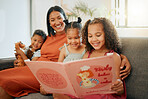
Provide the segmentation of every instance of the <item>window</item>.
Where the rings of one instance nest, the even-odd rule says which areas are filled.
[[[148,9],[147,11],[148,7],[147,8],[148,1],[146,0],[112,0],[111,9],[112,9],[111,18],[111,19],[116,27],[118,27],[123,28],[121,27],[128,28],[148,28],[148,19],[147,21],[148,15]]]

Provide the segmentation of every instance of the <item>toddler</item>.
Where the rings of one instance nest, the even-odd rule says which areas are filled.
[[[35,61],[41,56],[40,51],[40,49],[42,45],[46,39],[46,35],[44,31],[40,30],[35,30],[35,31],[32,37],[31,38],[31,45],[27,47],[22,43],[21,42],[15,43],[15,48],[16,54],[15,52],[16,58],[17,59],[14,63],[16,67],[22,66],[25,64],[21,65],[18,61],[25,60],[29,59],[30,60]]]
[[[77,21],[71,22],[69,24],[68,20],[66,20],[64,21],[66,25],[65,27],[66,37],[67,35],[67,40],[68,44],[66,45],[65,43],[64,46],[61,50],[59,57],[58,62],[65,62],[77,60],[82,59],[82,58],[85,53],[85,47],[82,43],[80,39],[81,35],[81,26],[82,28],[81,23],[81,19],[82,18],[78,17],[78,21],[76,22]]]

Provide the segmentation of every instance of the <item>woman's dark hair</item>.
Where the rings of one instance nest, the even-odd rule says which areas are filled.
[[[50,26],[49,17],[51,12],[56,11],[60,12],[64,17],[66,20],[66,15],[64,11],[61,7],[57,6],[54,6],[50,8],[47,13],[47,18],[46,16],[47,20],[46,19],[47,23],[47,26],[48,36],[55,35],[54,29]]]
[[[77,21],[69,22],[67,21],[69,20],[64,20],[65,24],[66,24],[65,29],[66,34],[67,32],[67,30],[71,28],[76,28],[80,30],[78,31],[81,31],[82,26],[81,22],[82,20],[79,16]],[[80,32],[79,32],[79,33],[80,33]]]
[[[33,38],[34,35],[38,35],[42,37],[43,38],[43,42],[45,42],[46,38],[46,34],[43,30],[37,29],[39,30],[35,30],[32,36]]]
[[[91,52],[92,49],[94,49],[90,44],[88,41],[88,26],[92,24],[102,24],[104,33],[105,33],[105,44],[107,49],[112,50],[113,50],[119,54],[121,54],[121,44],[117,35],[117,32],[114,26],[110,20],[105,18],[94,18],[93,20],[89,20],[87,21],[82,29],[82,38],[83,42],[86,46],[86,50],[90,52]]]

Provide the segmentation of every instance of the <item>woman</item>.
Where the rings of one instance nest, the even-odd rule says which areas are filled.
[[[18,97],[26,95],[28,95],[28,93],[36,93],[40,91],[40,85],[27,66],[23,67],[8,69],[0,71],[0,99],[10,99],[13,97]],[[41,57],[37,60],[40,61],[52,61],[57,62],[58,60],[59,52],[59,48],[65,44],[63,43],[66,43],[65,27],[65,25],[63,21],[64,19],[65,21],[66,17],[65,13],[62,8],[58,6],[54,6],[49,9],[47,15],[47,23],[48,35],[46,40],[42,46],[41,51]],[[122,63],[121,67],[125,66],[128,67],[124,70],[120,72],[122,72],[122,76],[125,77],[130,73],[130,65],[127,59],[123,54],[122,57]]]

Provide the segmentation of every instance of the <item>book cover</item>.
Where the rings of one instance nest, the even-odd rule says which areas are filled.
[[[110,90],[110,87],[112,83],[116,81],[116,76],[115,71],[116,69],[114,65],[113,55],[108,55],[110,56],[104,56],[95,58],[83,59],[76,61],[69,62],[65,63],[60,62],[40,61],[26,61],[27,66],[28,66],[34,75],[42,86],[46,92],[53,93],[67,94],[72,95],[78,97],[82,97],[86,95],[97,94],[104,94],[115,93],[115,92]]]

